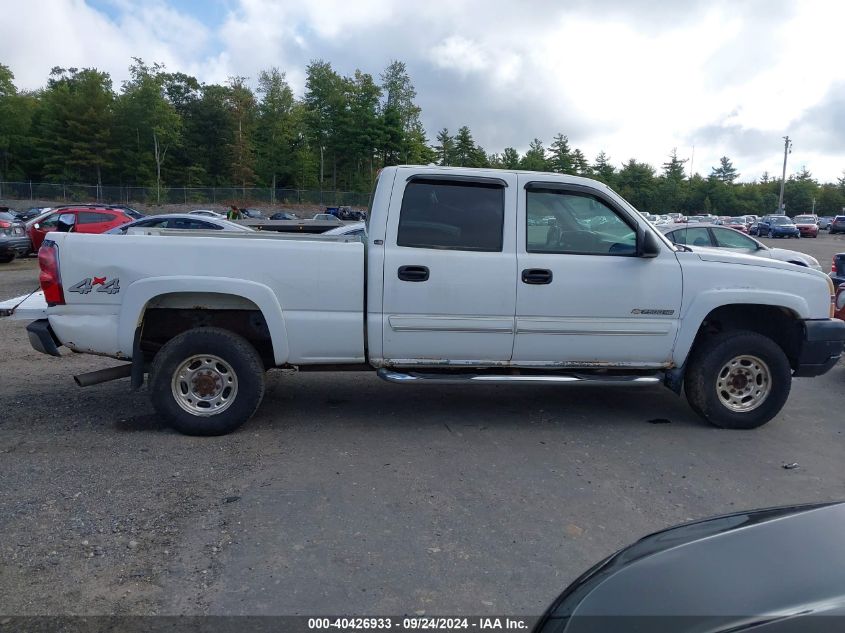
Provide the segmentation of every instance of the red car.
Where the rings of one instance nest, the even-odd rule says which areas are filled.
[[[730,218],[724,222],[724,226],[728,227],[746,234],[748,233],[748,227],[743,217],[739,217],[737,218]]]
[[[841,284],[839,288],[836,295],[835,306],[835,310],[834,317],[839,319],[845,321],[845,284]]]
[[[801,237],[810,237],[817,238],[819,230],[817,217],[813,215],[799,215],[794,217],[793,221],[799,230]]]
[[[127,223],[131,222],[134,218],[122,210],[108,207],[86,206],[84,207],[67,207],[59,208],[48,216],[41,220],[30,225],[28,229],[28,234],[32,244],[32,250],[37,251],[40,247],[46,234],[56,230],[58,222],[60,216],[70,214],[74,215],[73,232],[99,234]]]

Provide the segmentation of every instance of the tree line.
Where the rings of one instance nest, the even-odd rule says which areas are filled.
[[[641,210],[656,213],[766,214],[777,211],[780,180],[765,173],[751,182],[738,182],[739,173],[727,156],[705,176],[687,173],[686,161],[673,149],[659,169],[633,158],[616,166],[604,150],[591,160],[561,132],[547,145],[539,138],[532,139],[524,155],[511,146],[490,154],[475,141],[468,125],[452,132],[444,127],[431,142],[421,122],[416,92],[404,62],[392,61],[377,78],[358,70],[344,77],[323,60],[312,61],[306,68],[305,93],[297,99],[283,72],[274,67],[260,72],[254,90],[243,76],[230,77],[225,84],[205,84],[191,76],[134,58],[127,78],[116,92],[109,74],[93,68],[53,68],[44,87],[34,91],[17,90],[11,69],[0,63],[0,179],[152,187],[181,186],[225,186],[368,191],[381,167],[398,164],[428,164],[534,170],[586,176],[605,182]],[[840,213],[845,205],[845,174],[835,183],[819,183],[806,168],[788,177],[784,201],[788,213]]]

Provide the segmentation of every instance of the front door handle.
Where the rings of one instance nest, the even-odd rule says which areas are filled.
[[[553,274],[551,270],[545,269],[538,269],[532,268],[532,269],[523,269],[521,276],[523,283],[534,285],[550,284],[553,278]]]
[[[412,282],[426,282],[429,278],[429,270],[427,266],[413,265],[400,266],[398,270],[398,277],[400,280]]]

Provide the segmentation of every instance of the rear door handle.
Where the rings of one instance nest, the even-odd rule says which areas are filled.
[[[398,277],[400,280],[412,282],[426,282],[429,278],[429,270],[427,266],[413,265],[400,266],[398,270]]]
[[[523,269],[521,276],[523,283],[534,285],[550,284],[553,278],[553,274],[551,270],[545,269],[532,269]]]

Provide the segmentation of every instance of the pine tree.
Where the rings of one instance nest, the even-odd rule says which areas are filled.
[[[610,157],[602,150],[597,156],[593,165],[592,170],[593,176],[606,184],[611,185],[615,178],[615,169],[610,162]]]
[[[521,160],[520,165],[522,169],[533,171],[548,171],[549,165],[545,155],[546,151],[543,142],[536,137],[531,143],[528,150]]]
[[[559,132],[554,138],[554,140],[549,149],[550,155],[548,162],[548,168],[553,172],[565,174],[575,174],[576,172],[571,150],[569,144],[568,137]]]
[[[572,169],[576,175],[587,177],[591,175],[591,168],[586,158],[580,149],[575,149],[572,153]]]
[[[710,176],[712,178],[731,185],[740,175],[734,167],[728,157],[724,156],[720,158],[720,166],[712,168]]]
[[[664,177],[668,180],[674,181],[676,182],[684,180],[686,176],[685,167],[687,159],[679,160],[677,153],[677,148],[673,148],[669,156],[669,160],[662,164]]]
[[[449,133],[448,128],[443,128],[438,134],[436,138],[438,144],[434,148],[435,152],[437,156],[438,164],[442,166],[449,166],[453,164],[455,142],[453,138]]]

